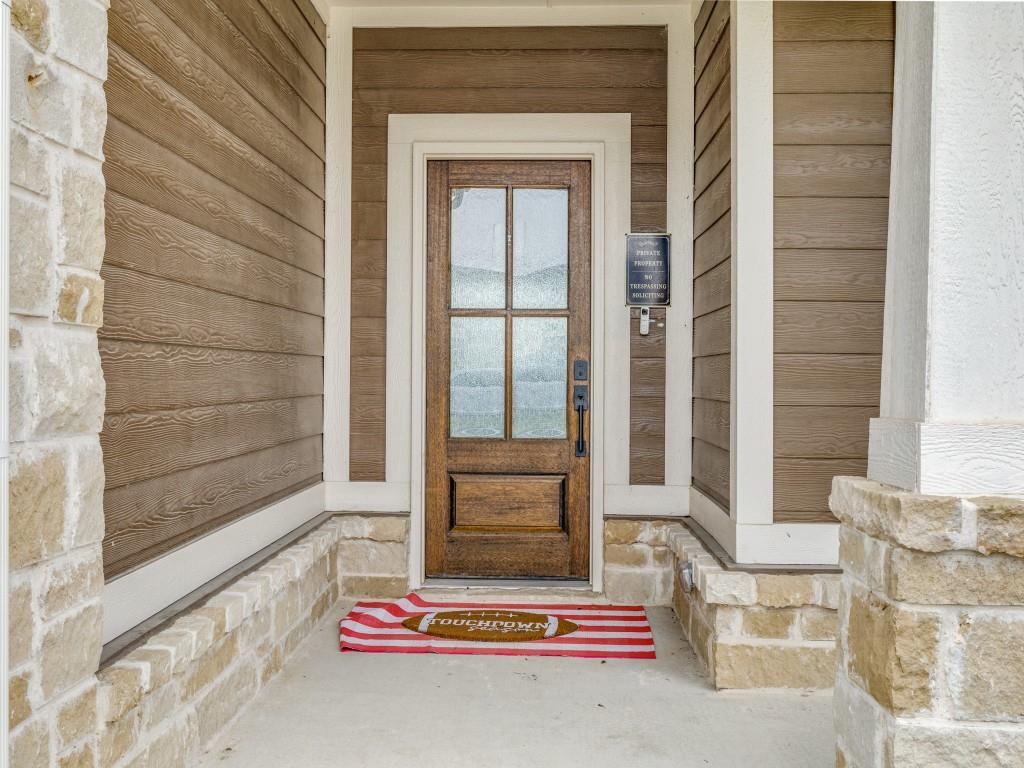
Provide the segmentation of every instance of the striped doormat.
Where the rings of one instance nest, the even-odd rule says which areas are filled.
[[[340,650],[385,653],[433,653],[526,656],[565,656],[591,658],[656,658],[652,631],[642,606],[522,603],[428,602],[414,592],[396,601],[359,601],[340,623]]]

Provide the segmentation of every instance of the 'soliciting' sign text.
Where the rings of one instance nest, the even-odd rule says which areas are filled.
[[[670,236],[666,234],[632,233],[627,235],[627,266],[626,271],[627,305],[640,306],[670,305]]]

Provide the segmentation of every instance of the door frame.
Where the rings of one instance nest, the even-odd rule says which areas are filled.
[[[623,259],[624,237],[630,226],[630,116],[626,114],[474,114],[470,115],[390,115],[388,131],[388,189],[387,358],[406,362],[409,380],[389,380],[385,401],[390,421],[409,423],[408,450],[396,450],[396,466],[387,466],[388,477],[410,477],[409,579],[412,590],[424,585],[425,510],[426,294],[426,173],[428,160],[457,159],[547,160],[583,159],[591,162],[592,213],[591,296],[591,369],[590,588],[599,593],[603,588],[603,544],[605,461],[623,461],[616,448],[628,440],[628,409],[617,408],[619,418],[605,419],[617,410],[608,407],[626,400],[629,389],[629,366],[606,367],[605,360],[628,359],[629,326],[622,308],[624,285],[605,285],[605,279]],[[605,319],[616,309],[625,321],[606,326]],[[403,434],[389,434],[389,440],[403,441]]]

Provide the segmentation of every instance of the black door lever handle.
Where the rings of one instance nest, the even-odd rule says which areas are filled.
[[[585,411],[589,409],[589,400],[588,387],[585,385],[574,385],[573,402],[577,415],[577,435],[575,443],[575,457],[583,457],[587,456],[587,447],[584,434],[585,416]]]

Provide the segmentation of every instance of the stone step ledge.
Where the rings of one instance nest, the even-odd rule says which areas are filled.
[[[832,511],[840,521],[873,537],[886,540],[905,548],[927,552],[970,550],[985,554],[999,553],[1024,558],[1024,498],[998,497],[959,497],[916,494],[859,477],[834,477],[829,503]]]

